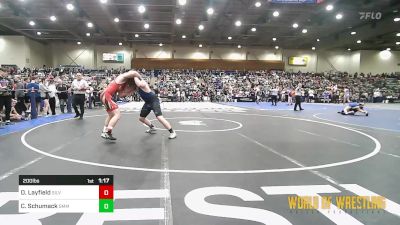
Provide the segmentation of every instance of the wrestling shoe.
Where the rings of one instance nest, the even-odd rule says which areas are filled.
[[[111,133],[106,132],[102,132],[101,137],[108,140],[114,140],[112,141],[117,140],[115,137],[113,137]]]
[[[153,127],[145,131],[145,133],[153,134],[156,133],[156,129]]]
[[[366,113],[366,117],[367,116],[370,114]]]
[[[169,138],[170,139],[174,139],[178,136],[177,135],[174,131],[173,133],[170,133]]]

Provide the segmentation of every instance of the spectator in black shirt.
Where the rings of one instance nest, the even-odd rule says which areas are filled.
[[[25,105],[25,84],[18,76],[15,80],[17,84],[16,83],[15,97],[17,100],[17,104],[16,102],[15,108],[18,113],[18,114],[22,114],[26,112],[27,109]]]
[[[65,111],[64,111],[68,97],[68,92],[67,94],[68,88],[65,84],[64,84],[62,80],[59,83],[58,87],[57,85],[57,93],[59,100],[60,108],[62,113],[65,113]]]
[[[11,123],[10,120],[12,97],[13,81],[7,78],[7,73],[0,69],[0,112],[3,108],[4,105],[5,109],[5,124],[8,125]]]

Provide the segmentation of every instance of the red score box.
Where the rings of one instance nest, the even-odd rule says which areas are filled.
[[[113,185],[100,185],[99,188],[99,199],[113,199],[113,191],[114,193],[113,189]]]

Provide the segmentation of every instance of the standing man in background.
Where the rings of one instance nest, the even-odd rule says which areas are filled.
[[[40,88],[38,83],[36,81],[34,76],[31,76],[31,81],[26,86],[27,91],[29,96],[33,95],[35,103],[35,109],[30,108],[30,110],[32,118],[36,118],[36,117],[39,112],[41,99],[39,89]],[[36,115],[33,114],[34,109],[36,111]],[[31,107],[32,106],[32,102],[31,102],[30,106]]]
[[[70,114],[72,113],[72,102],[73,96],[72,89],[70,85],[67,85],[67,113]]]
[[[15,82],[16,80],[16,85],[15,96],[17,100],[17,104],[15,106],[16,111],[20,114],[25,114],[25,113],[27,109],[25,105],[25,84],[20,77],[16,77]]]
[[[56,93],[57,91],[53,76],[50,76],[48,80],[49,97],[49,101],[50,109],[52,113],[52,115],[56,115],[56,110],[55,112],[56,104]]]
[[[275,85],[270,91],[271,98],[272,104],[272,106],[277,106],[278,93],[279,91],[277,87]]]
[[[345,104],[349,102],[350,102],[350,91],[346,86],[344,89],[343,104]]]
[[[302,85],[300,82],[295,90],[295,102],[294,111],[298,111],[297,108],[298,105],[300,110],[304,110],[301,106],[302,89]]]
[[[7,73],[0,69],[0,110],[2,110],[4,105],[5,109],[5,124],[7,125],[11,124],[10,119],[11,108],[12,98],[12,92],[13,84],[12,80],[8,79],[7,77]]]
[[[88,83],[83,79],[82,80],[83,77],[81,73],[77,73],[76,75],[76,79],[72,82],[71,88],[73,92],[73,107],[75,111],[76,114],[74,118],[84,119],[83,118],[84,113],[85,97],[86,91],[89,87]],[[80,110],[80,112],[77,107],[79,104]]]
[[[288,105],[293,105],[293,97],[295,94],[294,90],[290,87],[286,90],[288,90]]]
[[[59,99],[60,109],[62,113],[65,113],[65,107],[68,97],[67,89],[68,89],[66,85],[64,83],[62,79],[61,81],[60,79],[59,84],[57,87],[57,94]]]

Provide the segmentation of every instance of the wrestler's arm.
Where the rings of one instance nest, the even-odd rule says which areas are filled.
[[[366,114],[367,114],[367,111],[363,109],[359,108],[358,107],[358,112],[360,112]]]
[[[115,80],[118,84],[120,84],[125,83],[128,79],[139,78],[141,79],[141,75],[136,71],[132,70],[129,71],[124,73],[118,76]]]
[[[141,80],[141,78],[136,77],[134,78],[136,86],[140,88],[142,88],[146,87],[147,83],[145,82],[147,81]]]

